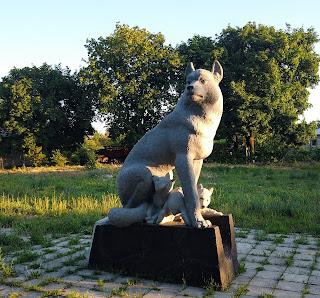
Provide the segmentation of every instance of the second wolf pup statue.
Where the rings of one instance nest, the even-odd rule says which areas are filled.
[[[221,118],[223,107],[223,99],[219,84],[223,76],[223,71],[219,62],[215,60],[211,71],[200,69],[195,70],[192,63],[187,66],[186,75],[186,87],[174,110],[169,114],[155,127],[144,135],[131,151],[120,170],[117,180],[118,193],[124,208],[114,208],[110,210],[108,217],[111,223],[116,226],[123,227],[143,220],[150,207],[155,189],[152,176],[163,177],[171,177],[172,171],[175,167],[183,191],[185,204],[190,226],[199,228],[211,226],[211,222],[204,219],[201,214],[197,188],[197,184],[204,158],[208,157],[211,153],[213,148],[213,141]],[[152,208],[155,212],[159,212],[161,208]]]

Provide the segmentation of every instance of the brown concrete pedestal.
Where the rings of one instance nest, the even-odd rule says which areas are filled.
[[[177,223],[165,225],[135,224],[125,228],[118,228],[109,224],[97,226],[95,230],[89,260],[89,266],[107,270],[123,270],[126,274],[150,279],[180,283],[184,279],[188,285],[202,286],[213,280],[224,288],[234,279],[238,269],[237,254],[232,216],[230,213],[219,217],[213,216],[205,218],[212,222],[213,226],[209,228],[199,229],[193,228]]]

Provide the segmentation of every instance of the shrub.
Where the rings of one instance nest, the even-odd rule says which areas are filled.
[[[68,161],[67,157],[63,156],[59,149],[55,149],[57,150],[53,150],[52,153],[51,160],[54,166],[55,165],[61,167],[62,167],[66,165]]]
[[[29,148],[27,154],[26,152],[25,157],[29,159],[31,163],[35,166],[39,166],[45,164],[46,155],[42,152],[42,147],[40,146],[36,146],[35,144],[31,144]]]

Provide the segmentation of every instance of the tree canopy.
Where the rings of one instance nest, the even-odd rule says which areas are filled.
[[[88,66],[80,72],[81,82],[98,98],[98,108],[106,117],[106,123],[112,140],[123,134],[123,142],[129,146],[134,145],[145,132],[155,126],[172,107],[176,103],[177,97],[175,90],[177,79],[177,70],[180,65],[178,54],[172,47],[163,45],[165,40],[162,34],[153,34],[138,27],[131,28],[127,25],[117,24],[113,34],[104,38],[92,39],[87,41],[86,47],[88,51]]]
[[[319,81],[318,71],[320,58],[314,51],[314,44],[320,40],[312,27],[306,31],[302,28],[292,29],[288,24],[286,30],[277,30],[273,27],[249,23],[241,28],[228,26],[214,41],[205,37],[195,36],[176,48],[185,60],[198,58],[196,68],[207,67],[207,60],[213,61],[218,58],[224,69],[224,78],[220,84],[224,98],[224,112],[218,133],[222,137],[237,140],[240,135],[249,139],[255,137],[260,143],[269,138],[286,146],[305,144],[315,128],[314,123],[308,124],[304,121],[299,121],[299,116],[309,107],[308,98],[309,93],[307,89],[316,86]]]
[[[41,147],[45,151],[51,151],[55,149],[71,150],[77,144],[83,142],[84,135],[93,132],[91,122],[94,115],[91,99],[87,95],[79,83],[76,75],[71,75],[69,68],[65,70],[58,66],[54,67],[44,64],[40,67],[27,67],[20,69],[15,68],[10,71],[9,75],[3,78],[0,84],[0,127],[1,131],[0,138],[2,138],[0,145],[3,151],[20,151],[23,147],[27,153],[30,148]]]

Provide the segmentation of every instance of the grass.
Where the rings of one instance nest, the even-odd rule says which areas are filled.
[[[206,187],[214,187],[213,200],[211,207],[219,211],[227,213],[232,213],[236,226],[244,228],[257,228],[263,230],[267,233],[277,233],[284,234],[296,232],[316,235],[320,234],[320,192],[320,165],[303,164],[292,167],[274,167],[244,166],[210,165],[204,167],[201,174],[200,181]]]
[[[13,269],[13,259],[8,266],[5,261],[5,260],[2,255],[2,251],[0,246],[0,281],[6,280],[6,279],[10,277],[14,277],[15,275],[15,273]]]
[[[51,168],[42,168],[37,171],[0,171],[0,227],[7,228],[14,228],[14,232],[7,235],[0,232],[0,245],[5,253],[13,249],[28,248],[28,244],[23,241],[21,236],[30,236],[30,244],[40,244],[48,248],[51,243],[48,234],[55,236],[65,235],[71,233],[92,233],[93,226],[96,221],[106,216],[111,207],[122,206],[116,192],[116,176],[119,170],[118,166],[107,166],[100,170],[94,170],[88,171],[77,168],[66,169],[65,171],[51,171]],[[78,240],[74,239],[70,244],[75,244]]]
[[[11,250],[26,249],[31,245],[40,244],[45,247],[49,247],[51,243],[49,235],[58,236],[81,232],[90,234],[96,221],[106,216],[111,207],[121,206],[116,187],[116,177],[121,167],[108,165],[98,170],[87,170],[77,167],[67,167],[59,171],[55,168],[41,168],[10,171],[0,170],[0,228],[14,228],[10,234],[0,233],[0,245],[4,254]],[[277,233],[281,235],[295,232],[303,234],[320,235],[320,199],[320,165],[303,164],[289,167],[259,166],[235,166],[207,164],[203,167],[199,182],[208,188],[214,187],[213,198],[210,207],[225,213],[232,213],[234,218],[235,226],[249,230],[253,228],[265,231],[257,234],[258,241],[272,240],[276,243],[283,241],[282,237],[267,239],[267,233]],[[78,244],[78,239],[71,239],[69,245]],[[21,236],[29,236],[30,242],[25,242]],[[302,237],[298,241],[302,243],[306,239]],[[248,236],[244,232],[242,237]]]

